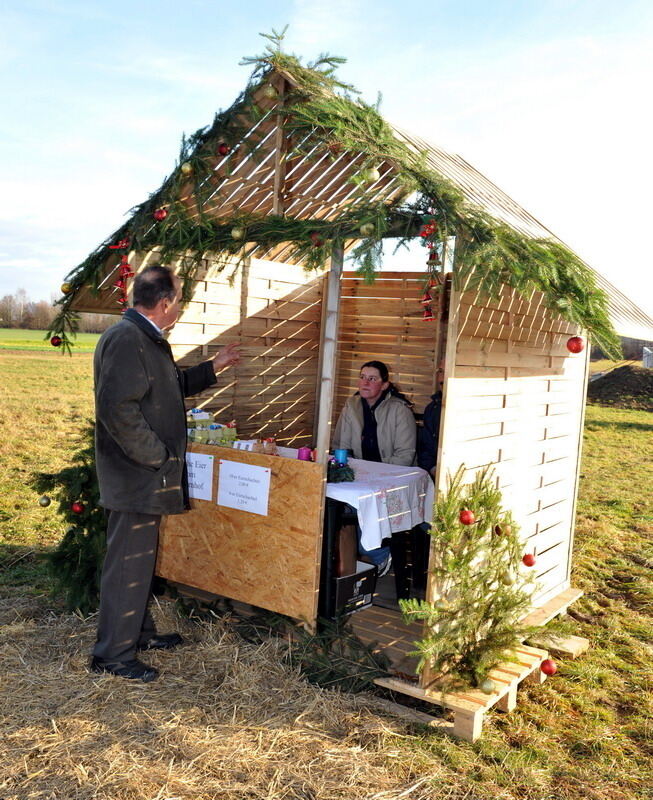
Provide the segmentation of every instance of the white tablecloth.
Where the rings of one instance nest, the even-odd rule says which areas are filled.
[[[361,541],[366,551],[380,547],[382,539],[391,536],[392,532],[408,530],[423,522],[431,522],[434,497],[433,482],[426,471],[418,467],[406,467],[349,458],[349,463],[355,474],[354,482],[327,483],[326,496],[348,504],[356,508],[362,533]]]

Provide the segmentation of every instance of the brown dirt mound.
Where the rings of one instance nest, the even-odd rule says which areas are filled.
[[[588,393],[588,400],[592,403],[617,407],[653,411],[653,369],[627,365],[613,370],[589,384]]]

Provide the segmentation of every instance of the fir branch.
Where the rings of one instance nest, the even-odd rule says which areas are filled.
[[[218,226],[210,210],[220,199],[216,175],[217,163],[228,177],[233,152],[241,150],[256,159],[264,157],[260,139],[251,123],[275,113],[294,143],[294,153],[319,158],[334,143],[344,151],[364,155],[362,168],[387,164],[404,189],[403,198],[414,195],[412,202],[377,203],[372,212],[377,222],[375,236],[362,240],[353,253],[354,264],[367,281],[372,280],[380,263],[380,238],[398,236],[400,246],[416,235],[421,217],[432,215],[437,221],[442,242],[450,235],[458,236],[457,270],[461,284],[495,298],[506,285],[527,296],[535,289],[544,293],[549,309],[586,330],[610,357],[619,357],[620,343],[609,319],[606,295],[598,288],[593,274],[574,253],[556,240],[529,238],[466,201],[459,188],[430,167],[425,153],[416,153],[400,140],[374,107],[353,96],[357,90],[336,78],[336,70],[345,60],[325,53],[305,66],[297,56],[282,52],[285,29],[261,36],[268,41],[264,53],[241,61],[253,68],[247,86],[230,108],[217,113],[212,124],[182,139],[178,165],[149,198],[133,209],[131,219],[69,275],[74,290],[60,302],[63,306],[50,331],[63,337],[65,350],[70,350],[71,302],[83,285],[97,291],[98,281],[110,260],[108,246],[128,233],[136,250],[160,248],[163,258],[182,258],[190,266],[183,272],[185,297],[198,265],[204,257],[241,258],[248,252],[224,235],[234,225],[247,224],[249,251],[255,244],[264,250],[283,241],[293,245],[293,257],[301,259],[309,269],[322,267],[328,259],[330,242],[362,237],[356,231],[369,207],[362,182],[347,211],[326,220],[232,219]],[[261,112],[252,101],[257,88],[277,72],[292,80],[285,101],[270,111]],[[181,195],[191,195],[197,217],[191,224]],[[152,213],[161,206],[169,211],[165,222],[154,224]],[[309,238],[311,230],[317,230],[323,243],[317,248]],[[230,153],[217,159],[216,147],[227,143]],[[187,162],[191,168],[191,177],[180,169]]]

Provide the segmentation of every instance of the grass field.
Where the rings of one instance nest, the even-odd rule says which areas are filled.
[[[46,331],[0,328],[0,349],[39,351],[54,351],[53,347],[49,342]],[[86,333],[78,333],[75,339],[74,352],[79,353],[93,352],[100,334]]]
[[[223,800],[332,800],[445,800],[640,800],[651,796],[653,761],[653,414],[588,406],[572,582],[586,594],[572,609],[575,633],[590,638],[592,649],[578,660],[559,659],[559,674],[542,685],[521,690],[517,710],[507,715],[491,713],[482,739],[473,746],[383,715],[366,706],[366,699],[307,685],[297,671],[282,664],[284,644],[271,640],[260,645],[242,640],[227,619],[208,623],[173,620],[173,608],[163,605],[167,624],[180,626],[194,644],[176,653],[152,658],[162,670],[161,680],[144,688],[109,679],[92,679],[84,669],[96,622],[65,614],[50,596],[41,554],[63,533],[55,506],[42,510],[28,482],[35,471],[61,468],[76,448],[79,428],[92,411],[91,356],[3,351],[0,355],[0,584],[1,651],[6,675],[0,686],[4,735],[0,741],[0,796],[5,800],[44,798],[120,800]]]
[[[600,372],[604,372],[625,365],[633,365],[642,366],[642,361],[628,360],[623,360],[615,361],[607,359],[598,359],[600,360],[590,361],[589,370],[590,375]]]

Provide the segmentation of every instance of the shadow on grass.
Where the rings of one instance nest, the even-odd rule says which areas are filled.
[[[611,429],[632,430],[649,431],[653,430],[653,422],[649,423],[630,422],[604,421],[593,420],[586,424],[586,430],[593,431],[599,428]]]
[[[51,593],[51,577],[48,567],[47,555],[51,549],[43,546],[38,547],[0,543],[0,596],[18,590],[25,591],[29,594],[38,593]]]

